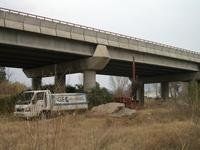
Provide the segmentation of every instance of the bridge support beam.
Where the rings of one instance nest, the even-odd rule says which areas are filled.
[[[140,105],[144,105],[144,83],[143,82],[139,82],[136,94],[136,99],[139,101]]]
[[[40,90],[41,89],[42,79],[41,77],[35,77],[37,78],[32,78],[32,89],[35,90]]]
[[[161,82],[161,97],[164,101],[165,100],[169,98],[169,82]]]
[[[29,69],[25,69],[23,70],[25,74],[29,77],[40,77],[40,76],[44,77],[48,77],[54,75],[55,75],[55,73],[59,74],[76,73],[84,72],[86,70],[92,70],[99,71],[103,70],[110,60],[110,55],[106,46],[102,45],[97,45],[96,50],[95,48],[94,54],[90,57],[76,60],[69,62],[60,63],[55,65],[50,65],[37,68]],[[56,72],[55,70],[56,67]]]
[[[65,74],[56,74],[55,77],[55,93],[65,93],[65,80],[66,82]]]
[[[96,71],[95,71],[88,70],[84,71],[84,81],[83,82],[84,92],[90,92],[92,88],[95,88],[96,86]]]

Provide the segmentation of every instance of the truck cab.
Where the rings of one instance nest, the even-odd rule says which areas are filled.
[[[23,93],[20,95],[20,99],[17,102],[15,106],[15,110],[14,115],[17,116],[28,118],[34,117],[35,116],[39,116],[41,112],[45,110],[49,110],[50,108],[50,99],[51,92],[48,90],[38,90],[36,91],[27,91]]]

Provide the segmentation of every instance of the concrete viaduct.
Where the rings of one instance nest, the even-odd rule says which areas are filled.
[[[62,83],[57,90],[57,92],[63,92],[65,85],[65,74],[74,73],[84,73],[84,90],[88,91],[96,85],[96,74],[111,75],[129,77],[131,77],[131,68],[133,57],[134,56],[136,64],[136,72],[140,86],[137,93],[138,99],[143,100],[144,98],[144,83],[161,83],[161,92],[162,98],[167,98],[169,95],[169,82],[176,81],[184,81],[188,82],[193,80],[197,81],[200,80],[199,70],[200,60],[200,54],[198,53],[175,47],[145,40],[106,31],[70,23],[53,19],[26,13],[0,8],[0,65],[2,66],[22,68],[25,74],[32,79],[33,88],[38,89],[41,85],[41,81],[42,77],[55,76],[55,84],[59,84]]]

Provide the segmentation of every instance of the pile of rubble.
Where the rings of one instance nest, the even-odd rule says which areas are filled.
[[[124,107],[126,106],[122,103],[117,103],[113,102],[111,103],[103,104],[92,108],[91,112],[95,115],[107,115],[117,117],[130,116],[136,113],[136,110],[131,109]]]

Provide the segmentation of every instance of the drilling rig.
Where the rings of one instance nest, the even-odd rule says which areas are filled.
[[[131,96],[126,96],[116,97],[115,100],[116,102],[123,103],[126,105],[124,106],[131,109],[135,109],[138,106],[139,102],[137,99],[137,89],[139,85],[137,82],[136,70],[135,59],[133,56],[132,69],[132,76],[131,83],[132,81],[131,90]]]

